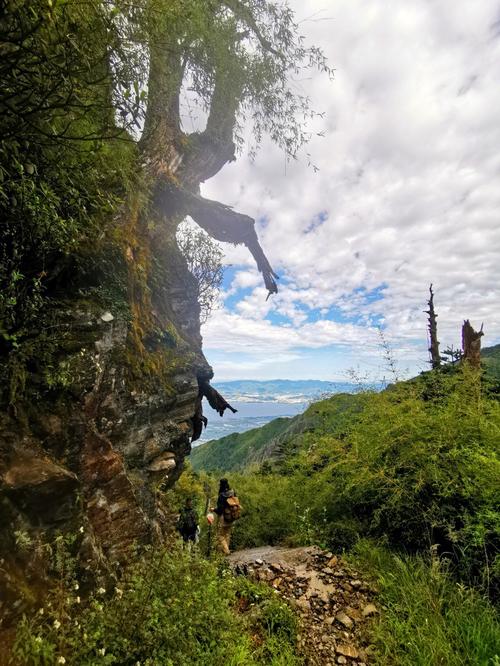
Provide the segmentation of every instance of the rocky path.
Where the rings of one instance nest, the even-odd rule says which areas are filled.
[[[349,664],[362,666],[370,663],[370,655],[373,648],[367,641],[367,625],[379,613],[374,600],[377,591],[371,584],[363,580],[351,566],[339,557],[315,547],[297,548],[262,547],[234,552],[228,559],[234,571],[270,585],[297,610],[300,618],[300,631],[298,639],[298,650],[306,656],[308,666],[332,666],[336,664]]]

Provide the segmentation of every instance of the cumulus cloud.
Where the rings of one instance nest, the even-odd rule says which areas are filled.
[[[285,282],[278,297],[267,301],[250,256],[241,248],[228,248],[227,262],[240,267],[223,297],[232,296],[231,305],[216,312],[203,331],[208,356],[223,345],[255,354],[255,364],[268,377],[274,376],[272,362],[262,366],[259,349],[290,354],[293,350],[325,348],[325,353],[340,344],[362,352],[372,342],[376,324],[382,324],[397,352],[426,361],[425,306],[429,282],[434,282],[442,342],[458,345],[461,320],[469,317],[477,327],[484,320],[487,344],[500,341],[500,233],[498,229],[500,153],[498,63],[500,59],[499,8],[496,0],[457,5],[449,0],[409,0],[389,6],[382,0],[344,0],[303,2],[292,2],[307,38],[324,49],[337,73],[332,83],[319,74],[293,83],[311,96],[315,108],[326,113],[311,129],[325,137],[314,136],[307,150],[320,172],[308,168],[305,153],[300,161],[286,165],[283,155],[267,141],[254,163],[244,156],[204,185],[204,194],[225,202],[263,222],[257,225],[264,248]]]

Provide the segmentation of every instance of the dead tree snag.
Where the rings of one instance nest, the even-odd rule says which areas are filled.
[[[441,364],[441,357],[439,351],[439,342],[437,336],[437,315],[434,308],[434,295],[431,282],[429,289],[430,295],[428,302],[428,310],[424,311],[428,316],[429,347],[430,358],[430,362],[433,369],[439,368]]]
[[[484,335],[483,330],[483,323],[479,331],[474,330],[469,320],[465,320],[462,329],[462,338],[463,360],[467,361],[472,368],[479,369],[481,365],[481,337]]]

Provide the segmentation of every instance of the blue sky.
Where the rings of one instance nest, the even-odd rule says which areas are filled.
[[[203,329],[205,353],[219,380],[240,378],[345,379],[350,368],[378,379],[386,373],[380,346],[381,329],[404,375],[426,368],[427,352],[425,309],[429,283],[434,282],[441,346],[459,345],[462,320],[468,317],[477,328],[484,322],[486,346],[500,341],[500,237],[498,219],[500,207],[500,156],[499,5],[495,0],[458,4],[449,0],[408,0],[388,6],[385,0],[344,0],[302,3],[294,0],[297,18],[307,40],[322,47],[335,71],[335,80],[309,74],[293,82],[324,115],[313,122],[311,142],[298,161],[286,164],[282,153],[266,140],[254,162],[244,155],[202,186],[203,195],[220,200],[257,219],[256,228],[265,251],[280,278],[280,292],[269,300],[250,255],[244,247],[223,246],[227,267],[219,307]],[[307,166],[309,153],[319,172]]]

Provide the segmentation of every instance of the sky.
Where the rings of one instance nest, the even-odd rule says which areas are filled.
[[[433,282],[441,348],[460,345],[460,326],[467,317],[476,329],[484,322],[484,346],[500,343],[500,235],[498,217],[500,206],[500,5],[498,1],[434,0],[316,0],[307,2],[290,2],[308,42],[322,47],[336,73],[332,82],[324,75],[309,73],[292,84],[311,95],[313,108],[325,114],[311,128],[313,138],[296,162],[287,163],[282,152],[266,140],[254,161],[243,155],[202,186],[202,195],[222,201],[257,219],[256,229],[269,261],[280,277],[279,294],[269,299],[248,250],[224,245],[226,268],[220,305],[202,329],[205,355],[214,368],[216,380],[289,378],[345,381],[354,372],[358,378],[379,379],[388,375],[381,334],[395,359],[400,376],[412,375],[428,367],[425,307],[429,283]],[[318,170],[309,167],[307,153]]]

